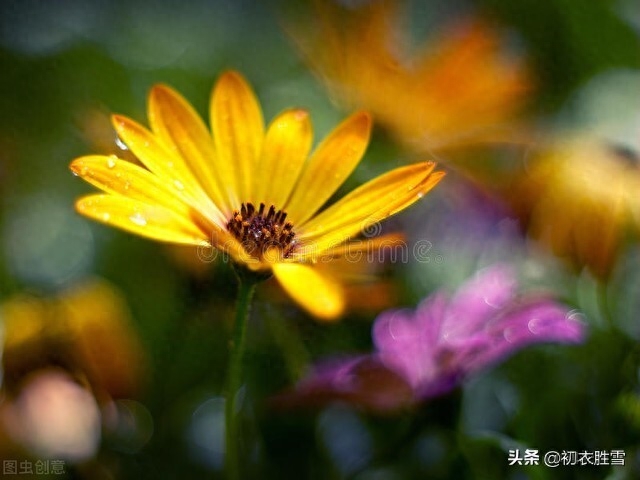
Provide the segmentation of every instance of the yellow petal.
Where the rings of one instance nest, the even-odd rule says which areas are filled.
[[[181,200],[183,193],[175,185],[132,163],[118,158],[113,155],[109,156],[93,155],[77,158],[71,163],[70,167],[73,172],[89,183],[109,193],[118,194],[152,204],[156,203],[184,216],[189,216],[192,209],[188,204]]]
[[[233,72],[226,72],[221,77],[214,88],[210,106],[210,116],[216,151],[218,157],[217,166],[221,173],[231,203],[235,208],[239,208],[241,203],[252,197],[256,169],[264,136],[264,124],[260,106],[251,88],[240,74]]]
[[[282,287],[291,297],[311,314],[320,319],[329,321],[337,319],[344,310],[344,293],[340,284],[330,277],[308,265],[293,263],[276,263],[272,267],[274,275]]]
[[[436,185],[444,175],[444,172],[433,172],[435,165],[432,161],[395,169],[364,184],[325,210],[298,229],[298,237],[303,245],[308,245],[307,251],[317,254],[340,244],[364,230],[373,224],[407,207],[419,199]]]
[[[148,130],[132,120],[124,116],[114,115],[112,119],[115,128],[119,136],[142,163],[152,172],[160,177],[166,183],[171,183],[179,190],[183,192],[184,197],[188,199],[189,204],[200,211],[213,222],[223,227],[228,219],[206,194],[191,172],[181,156],[171,151]]]
[[[195,245],[205,245],[209,243],[206,233],[202,231],[187,217],[182,216],[162,206],[149,204],[118,195],[99,194],[82,197],[76,203],[76,208],[79,213],[101,222],[147,238],[171,243]]]
[[[366,112],[358,112],[346,119],[317,147],[309,161],[305,166],[290,198],[284,208],[296,226],[301,224],[314,214],[342,184],[355,168],[361,159],[368,145],[371,127],[371,118]]]
[[[169,87],[162,85],[156,85],[150,93],[148,115],[152,130],[165,144],[169,148],[181,156],[187,167],[200,184],[206,193],[222,211],[226,218],[230,217],[233,211],[223,187],[224,183],[217,175],[218,171],[214,146],[209,131],[200,117],[190,104],[178,93]]]
[[[322,256],[323,260],[331,260],[330,265],[339,259],[346,259],[346,261],[355,263],[359,261],[363,258],[368,258],[370,262],[383,260],[385,254],[401,254],[403,250],[398,250],[406,245],[405,236],[398,233],[392,233],[370,238],[361,238],[345,243],[343,243],[323,251]],[[313,251],[311,248],[309,254],[306,256],[304,250],[293,254],[292,259],[303,261],[313,256]]]
[[[273,205],[278,209],[282,209],[293,188],[311,148],[312,140],[312,128],[308,113],[300,109],[292,109],[284,112],[274,119],[267,131],[259,164],[255,174],[256,181],[253,202],[263,202],[267,205]]]

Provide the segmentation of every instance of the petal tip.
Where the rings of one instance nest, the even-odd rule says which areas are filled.
[[[433,177],[434,184],[438,182],[447,175],[447,172],[440,170],[435,172],[434,172],[429,176]]]
[[[129,123],[129,119],[125,116],[120,114],[112,114],[111,116],[111,120],[112,124],[116,130],[123,128]]]
[[[309,112],[305,109],[301,108],[297,107],[299,108],[293,108],[291,111],[294,119],[301,122],[303,121],[307,121],[309,118]]]
[[[324,323],[337,323],[340,319],[344,311],[343,305],[338,308],[335,308],[331,310],[317,311],[309,311],[317,321]]]
[[[70,169],[75,175],[79,176],[81,174],[82,170],[82,166],[84,165],[84,161],[82,157],[72,160],[69,166]]]
[[[367,111],[362,110],[352,114],[352,118],[355,124],[357,124],[368,131],[372,128],[373,122],[373,118],[372,114]]]
[[[157,100],[163,97],[170,96],[174,95],[174,89],[166,84],[159,83],[154,85],[153,85],[149,93],[149,97],[150,101]]]
[[[234,84],[237,85],[248,86],[248,83],[246,79],[242,74],[237,71],[233,70],[227,70],[221,74],[217,82],[216,83],[215,88],[217,89],[224,85]]]
[[[75,211],[81,214],[84,214],[88,206],[87,203],[87,197],[85,196],[76,200],[74,204]]]

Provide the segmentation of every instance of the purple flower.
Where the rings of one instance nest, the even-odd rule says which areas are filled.
[[[377,318],[373,327],[373,340],[377,351],[373,354],[325,362],[299,383],[295,391],[282,397],[290,404],[306,403],[312,399],[317,403],[338,399],[358,404],[378,412],[389,411],[448,392],[469,375],[497,362],[531,344],[546,342],[579,343],[585,338],[585,326],[577,313],[547,297],[528,295],[517,295],[517,283],[513,272],[507,266],[499,265],[484,270],[468,281],[451,298],[440,291],[423,300],[416,310],[398,310],[384,312]]]

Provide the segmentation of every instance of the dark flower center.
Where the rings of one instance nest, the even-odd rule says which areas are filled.
[[[240,210],[235,210],[227,225],[227,229],[240,241],[244,248],[251,256],[262,259],[267,252],[275,248],[283,258],[288,258],[291,254],[295,245],[293,226],[292,222],[286,222],[287,213],[281,210],[277,210],[272,204],[265,213],[266,206],[261,202],[257,210],[252,203],[243,203]]]

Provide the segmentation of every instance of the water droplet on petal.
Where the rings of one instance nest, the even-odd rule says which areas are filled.
[[[80,174],[83,176],[86,176],[89,170],[89,168],[85,165],[83,165],[80,170]]]
[[[106,212],[105,211],[102,215],[102,219],[104,222],[108,222],[110,219],[110,213]]]
[[[578,322],[582,322],[584,321],[584,317],[582,313],[577,310],[570,310],[566,315],[566,319],[567,321]]]
[[[510,343],[513,343],[515,338],[514,339],[515,329],[511,328],[506,328],[503,332],[503,336],[506,341]]]
[[[72,174],[77,177],[78,176],[79,176],[78,172],[74,170],[72,170]]]
[[[128,190],[130,187],[131,183],[128,181],[126,181],[123,186],[124,190]]]
[[[118,137],[116,137],[115,142],[119,149],[124,150],[124,151],[129,150],[128,146]]]
[[[416,193],[418,194],[416,195],[418,199],[423,198],[424,196],[424,192],[418,192],[420,193]]]
[[[533,318],[528,321],[527,326],[528,330],[535,335],[539,334],[540,324],[540,320],[537,318]]]
[[[173,183],[176,188],[177,189],[181,191],[184,190],[184,186],[182,182],[176,179],[173,182]]]
[[[133,223],[141,227],[146,226],[147,222],[147,221],[140,213],[136,213],[132,215],[129,218]]]
[[[114,155],[110,155],[107,160],[107,165],[109,169],[113,169],[116,165],[117,161],[117,157]]]

